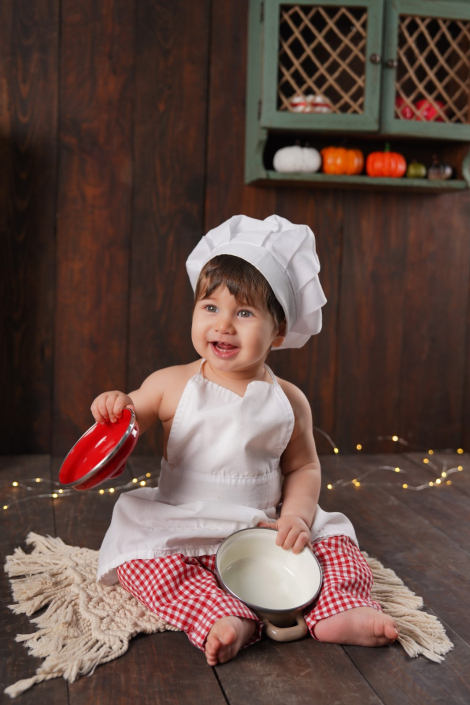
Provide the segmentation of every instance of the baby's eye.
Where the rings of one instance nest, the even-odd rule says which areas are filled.
[[[213,313],[217,312],[217,307],[213,305],[207,305],[204,307],[208,312]]]
[[[252,312],[251,312],[247,310],[242,310],[238,312],[239,317],[243,317],[247,318],[253,316]]]

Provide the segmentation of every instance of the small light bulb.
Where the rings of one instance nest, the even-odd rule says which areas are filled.
[[[444,470],[441,474],[441,476],[445,478],[446,476],[447,478],[447,474]]]
[[[399,441],[398,440],[398,436],[394,435],[393,437],[392,435],[392,440],[395,442]]]
[[[436,484],[441,484],[441,482],[442,482],[440,478],[439,478],[437,479],[436,480]]]
[[[400,468],[398,467],[396,467],[395,470],[395,472],[399,473],[400,472]]]
[[[146,472],[146,477],[149,478],[151,477],[151,473],[149,471],[147,474]]]
[[[335,454],[339,453],[339,450],[336,446],[334,449],[334,453],[337,453]]]
[[[429,463],[429,459],[428,458],[424,458],[423,461],[423,463],[427,464]]]
[[[327,487],[327,489],[332,490],[333,488],[334,487],[330,484],[328,484]]]
[[[430,481],[429,484],[429,486],[434,486],[434,482],[432,481]]]
[[[361,444],[357,444],[356,449],[358,450],[362,450],[362,446]]]
[[[41,478],[36,478],[35,482],[36,481],[38,483],[42,482],[41,481]]]
[[[18,486],[18,482],[14,481],[12,484],[13,487],[17,487]]]
[[[145,486],[146,485],[146,481],[145,480],[141,480],[139,484],[142,486]]]
[[[408,483],[407,485],[406,483],[401,486],[405,489],[409,488],[408,487]]]
[[[451,485],[452,484],[451,480],[447,480],[446,483],[447,485]]]
[[[3,510],[7,510],[8,509],[8,505],[4,505],[3,508]]]
[[[99,494],[102,494],[100,495],[104,494],[105,490],[104,489],[100,489],[99,492]]]
[[[458,471],[463,471],[463,466],[458,466]]]
[[[112,493],[114,493],[115,489],[113,488],[109,488],[109,492]]]
[[[433,455],[434,453],[435,452],[431,449],[427,451],[429,452],[428,453],[429,455]]]
[[[465,451],[461,448],[458,448],[457,451],[458,454],[463,454],[464,452]]]
[[[356,487],[360,487],[361,483],[358,481],[356,481],[355,484]]]
[[[58,490],[59,494],[61,494],[65,491],[62,489],[60,489]]]
[[[55,500],[58,496],[58,495],[57,493],[53,493],[52,496]]]
[[[135,485],[138,481],[137,478],[133,478],[132,481]]]

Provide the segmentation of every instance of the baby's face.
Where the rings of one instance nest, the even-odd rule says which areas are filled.
[[[263,362],[272,345],[276,347],[283,343],[284,338],[280,336],[272,318],[264,309],[247,305],[241,305],[229,291],[227,287],[219,287],[208,298],[200,299],[195,306],[192,325],[192,342],[199,355],[207,359],[213,368],[230,372],[242,371]]]

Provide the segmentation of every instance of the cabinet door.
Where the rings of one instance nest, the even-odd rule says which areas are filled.
[[[391,134],[463,140],[470,139],[470,1],[388,0],[386,7],[383,60],[382,131]]]
[[[264,0],[264,11],[261,127],[331,131],[337,130],[374,131],[379,130],[379,111],[381,68],[380,60],[382,35],[383,0],[298,0],[294,3],[284,0]]]

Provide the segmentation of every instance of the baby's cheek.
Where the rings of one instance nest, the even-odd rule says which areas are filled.
[[[191,330],[191,340],[193,347],[197,350],[195,351],[199,352],[198,348],[200,347],[201,338],[200,333],[198,330],[197,324],[194,321],[194,317],[193,320]]]

